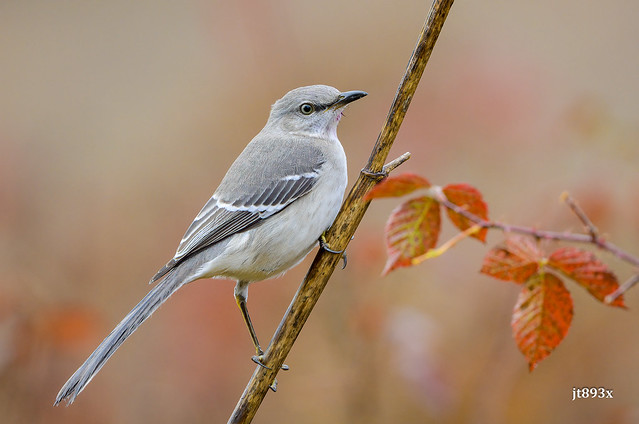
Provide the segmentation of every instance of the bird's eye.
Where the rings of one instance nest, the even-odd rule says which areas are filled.
[[[305,115],[309,115],[314,112],[315,108],[311,103],[303,103],[300,107],[299,109],[301,113]]]

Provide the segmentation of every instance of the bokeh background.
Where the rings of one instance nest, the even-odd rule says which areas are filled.
[[[338,131],[349,158],[351,182],[367,160],[430,5],[423,1],[153,1],[65,2],[3,0],[0,4],[0,418],[3,423],[225,423],[254,368],[251,343],[232,296],[233,282],[200,280],[177,293],[117,353],[71,407],[51,407],[58,389],[109,331],[148,290],[147,279],[171,257],[182,234],[242,148],[264,126],[270,105],[292,87],[320,83],[371,93],[350,108]],[[336,272],[287,361],[292,370],[279,376],[279,392],[267,395],[254,423],[639,423],[638,289],[627,294],[628,311],[603,306],[571,283],[576,315],[565,342],[531,374],[511,336],[510,317],[519,288],[478,274],[483,254],[504,235],[490,232],[487,247],[470,239],[441,257],[383,278],[383,223],[400,200],[384,200],[373,203],[348,249],[349,267]],[[558,199],[565,189],[575,197],[607,237],[630,252],[639,255],[639,25],[639,2],[624,0],[504,1],[455,3],[390,156],[412,151],[412,159],[397,171],[418,172],[437,184],[468,182],[482,190],[494,219],[546,229],[581,231],[579,222]],[[267,344],[310,262],[310,258],[284,277],[251,286],[249,304],[262,343]],[[572,387],[601,386],[614,391],[614,399],[572,400]],[[622,281],[633,274],[629,266],[603,253]],[[446,224],[443,239],[455,234]]]

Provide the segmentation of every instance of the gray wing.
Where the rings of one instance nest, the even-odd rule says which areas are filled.
[[[324,161],[323,155],[307,141],[301,145],[289,146],[296,149],[295,154],[284,145],[269,151],[266,157],[264,149],[254,145],[255,139],[238,158],[228,171],[219,188],[198,214],[187,230],[181,241],[174,257],[151,279],[151,283],[159,279],[180,263],[185,258],[225,238],[258,225],[309,192],[317,182],[319,171]],[[247,163],[252,168],[247,170]]]

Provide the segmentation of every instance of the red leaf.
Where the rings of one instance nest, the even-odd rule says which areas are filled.
[[[388,177],[377,184],[365,195],[364,200],[370,200],[375,198],[392,197],[400,197],[421,188],[427,188],[431,186],[428,180],[416,174],[410,173],[403,173],[396,176]]]
[[[566,335],[570,327],[573,314],[573,303],[570,294],[560,279],[548,273],[534,275],[523,287],[514,310],[511,324],[517,345],[528,361],[530,372],[534,369],[538,363],[546,357],[559,345]]]
[[[441,227],[439,203],[428,197],[424,196],[406,201],[393,210],[387,222],[385,229],[387,253],[388,257],[383,273],[384,275],[397,268],[411,266],[411,259],[421,255],[436,245]]]
[[[487,206],[482,197],[481,193],[475,188],[466,184],[451,184],[443,187],[443,192],[449,201],[471,213],[485,220],[488,220]],[[448,216],[452,223],[458,228],[463,231],[476,224],[465,217],[447,208]],[[472,236],[485,243],[487,228],[483,228]]]
[[[522,283],[528,280],[531,276],[537,272],[540,262],[543,258],[544,254],[531,239],[525,237],[515,236],[508,239],[501,245],[490,250],[484,259],[482,267],[480,272],[501,280],[510,281],[517,283]]]
[[[605,303],[604,299],[608,295],[614,292],[619,286],[617,279],[613,272],[592,253],[572,247],[565,247],[556,250],[549,257],[549,266],[554,267],[569,277],[588,290],[588,292],[598,300]],[[620,296],[609,305],[620,307],[625,307],[623,296]]]

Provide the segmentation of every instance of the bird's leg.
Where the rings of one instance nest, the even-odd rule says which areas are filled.
[[[235,287],[234,293],[237,304],[242,314],[245,323],[249,331],[253,343],[257,353],[251,359],[257,364],[262,367],[270,370],[271,368],[267,366],[262,362],[264,358],[264,353],[260,345],[255,331],[251,321],[247,306],[248,289],[249,281],[238,281]],[[277,385],[277,380],[274,380],[273,384],[270,386],[271,390],[276,391]],[[288,365],[284,364],[281,367],[282,370],[287,370],[289,369]]]
[[[343,264],[342,269],[345,269],[347,264],[347,256],[345,253],[345,249],[339,251],[331,249],[328,244],[325,237],[325,232],[320,236],[319,240],[318,240],[321,248],[331,253],[337,254],[341,254],[343,262]]]
[[[258,357],[262,357],[264,353],[260,345],[249,315],[248,310],[246,304],[246,296],[241,293],[236,292],[235,295],[236,302],[242,314],[245,323],[248,329],[253,343],[256,350],[256,354]]]

